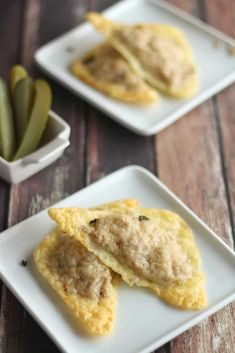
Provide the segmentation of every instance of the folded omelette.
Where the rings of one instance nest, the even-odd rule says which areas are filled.
[[[172,26],[165,24],[156,24],[144,23],[131,25],[115,23],[109,20],[100,14],[91,12],[87,14],[86,18],[90,21],[95,28],[103,34],[107,42],[115,48],[127,61],[136,73],[154,87],[159,90],[174,97],[185,98],[192,96],[198,91],[198,74],[197,69],[190,45],[181,30]]]
[[[91,252],[95,254],[104,264],[120,275],[127,284],[150,288],[159,297],[168,303],[179,308],[195,310],[201,309],[207,305],[207,297],[205,289],[205,277],[201,269],[201,261],[199,252],[196,246],[192,232],[186,223],[177,215],[169,211],[136,207],[138,208],[95,210],[90,210],[75,208],[49,208],[49,215],[57,224],[60,229],[79,241]]]

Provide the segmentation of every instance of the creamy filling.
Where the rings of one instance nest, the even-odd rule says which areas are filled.
[[[164,285],[168,285],[178,281],[182,281],[186,280],[192,276],[192,266],[186,254],[177,241],[177,232],[165,230],[157,226],[146,217],[144,216],[135,217],[127,215],[122,216],[115,215],[92,220],[90,223],[90,236],[93,242],[113,255],[123,263],[130,267],[139,275],[157,284]]]
[[[141,84],[143,85],[142,79],[137,76],[132,70],[129,65],[115,49],[108,45],[101,47],[97,54],[91,54],[85,57],[83,61],[92,76],[102,82],[115,83],[124,85],[128,89],[133,89],[137,90],[139,85]]]
[[[149,28],[145,28],[138,26],[128,26],[117,29],[115,34],[119,40],[127,46],[132,53],[138,60],[146,71],[150,73],[155,77],[169,86],[176,89],[181,87],[195,72],[194,66],[190,63],[188,63],[185,57],[184,50],[179,44],[172,39],[162,35],[159,35]]]
[[[58,278],[62,283],[65,291],[69,294],[79,295],[95,299],[99,299],[101,297],[106,297],[110,295],[112,287],[110,270],[99,261],[95,255],[87,251],[85,247],[83,246],[76,240],[62,233],[58,235],[58,245],[54,248],[49,257],[48,265],[50,269]]]

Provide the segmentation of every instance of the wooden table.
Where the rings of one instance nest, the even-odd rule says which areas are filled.
[[[54,96],[52,108],[72,126],[71,144],[62,158],[45,170],[19,185],[11,186],[0,180],[0,231],[36,213],[109,173],[125,165],[134,164],[142,165],[157,175],[169,187],[200,217],[232,247],[234,243],[235,201],[235,87],[232,86],[194,110],[175,124],[153,137],[140,137],[126,130],[113,122],[102,113],[58,85],[51,81]],[[110,0],[59,0],[0,0],[0,72],[3,77],[14,63],[21,63],[27,67],[33,75],[41,75],[33,63],[33,54],[38,47],[77,25],[87,10],[101,10],[116,1]],[[41,329],[4,285],[0,283],[0,353],[51,353],[59,351]],[[155,352],[161,353],[235,353],[235,305],[229,305],[224,309],[178,337]],[[230,35],[235,36],[235,1],[227,0],[174,0],[175,4]]]

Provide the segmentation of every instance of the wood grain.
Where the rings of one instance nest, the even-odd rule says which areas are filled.
[[[2,0],[0,3],[0,17],[1,21],[0,40],[1,45],[0,66],[0,76],[7,80],[8,78],[8,73],[9,69],[14,63],[19,61],[20,57],[19,52],[19,45],[22,22],[22,15],[21,11],[22,1],[10,2],[6,0]],[[8,203],[9,189],[9,185],[1,179],[0,182],[0,210],[1,208],[0,217],[0,230],[6,229],[7,225]]]
[[[217,144],[216,139],[215,122],[210,119],[211,115],[208,111],[208,103],[175,124],[174,129],[167,129],[159,135],[157,143],[159,174],[160,178],[198,215],[229,244],[231,244],[232,238],[231,226],[229,220],[228,208],[225,196],[225,188],[223,182]],[[225,343],[229,341],[228,347],[232,347],[233,343],[231,338],[234,328],[231,322],[231,307],[226,307],[221,314],[219,313],[175,339],[171,344],[171,353],[182,353],[224,352],[228,353],[232,351],[226,349]]]
[[[0,5],[1,28],[0,33],[1,52],[0,59],[0,68],[1,76],[7,77],[8,72],[11,66],[20,61],[20,51],[22,20],[22,12],[23,0],[15,1],[1,0]]]
[[[14,63],[19,61],[19,47],[22,19],[22,13],[21,11],[22,1],[13,2],[5,1],[0,1],[0,8],[1,26],[0,35],[1,50],[0,61],[0,71],[2,76],[7,79],[8,70]],[[17,301],[14,297],[1,282],[0,284],[0,352],[20,352],[21,329],[20,320],[16,321],[14,325],[9,325],[10,320],[14,317],[15,313],[20,319],[22,312],[17,305]],[[0,225],[1,229],[6,228],[8,224],[7,220],[8,210],[9,186],[4,181],[0,181],[0,206],[1,210],[0,214],[1,216]]]
[[[71,145],[66,151],[64,156],[51,166],[24,182],[11,188],[9,204],[9,209],[8,226],[12,225],[45,208],[83,187],[85,179],[84,164],[85,126],[84,103],[57,85],[52,82],[53,96],[53,107],[57,113],[67,120],[73,127],[71,137]],[[31,352],[60,352],[53,343],[25,311],[13,296],[3,286],[3,293],[2,308],[4,308],[5,315],[1,315],[2,321],[1,326],[2,334],[4,341],[0,350],[1,353],[9,353],[9,342],[11,342],[11,353],[22,352],[26,353]],[[54,26],[48,13],[53,13],[56,5],[49,2],[41,3],[33,0],[25,1],[24,21],[22,41],[21,62],[32,72],[38,72],[32,67],[33,59],[33,54],[39,44],[52,38],[46,38],[46,33],[39,31],[39,28],[46,28],[50,21],[50,26]],[[73,17],[74,1],[68,2],[60,5],[61,17],[64,20],[58,24],[57,29],[63,32],[73,23]],[[60,32],[54,32],[55,37],[62,33]],[[54,22],[61,20],[57,16]],[[66,11],[66,18],[61,15]],[[51,32],[47,32],[49,37]]]
[[[231,246],[233,245],[233,235],[232,225],[230,221],[230,209],[227,200],[227,194],[226,181],[223,169],[223,160],[221,154],[221,137],[218,133],[218,125],[217,118],[213,99],[196,109],[178,122],[158,135],[156,143],[158,170],[160,178],[200,217]],[[202,353],[206,352],[225,353],[229,353],[234,351],[234,339],[233,335],[234,329],[234,307],[230,305],[207,320],[186,332],[171,342],[171,353]],[[198,9],[198,15],[202,14],[204,19],[206,19],[205,11],[202,13],[205,4],[200,2]],[[184,8],[185,4],[179,0],[177,4]]]
[[[219,94],[214,99],[215,111],[217,118],[217,122],[218,134],[220,138],[220,150],[222,161],[223,171],[227,189],[227,193],[230,209],[230,213],[233,230],[234,242],[235,240],[235,231],[234,227],[235,223],[235,149],[235,117],[234,113],[235,107],[235,86],[234,84]],[[210,1],[205,0],[205,9],[206,17],[209,23],[231,36],[235,37],[235,2],[227,0],[222,1],[220,0],[216,0],[216,1],[213,7]]]
[[[71,145],[66,151],[63,157],[51,166],[17,186],[10,187],[4,182],[0,180],[0,229],[4,229],[47,207],[92,182],[121,167],[131,164],[139,164],[158,174],[162,180],[230,245],[233,246],[235,215],[235,118],[233,113],[235,106],[234,86],[221,93],[214,99],[207,102],[155,137],[140,137],[124,129],[91,106],[47,78],[51,83],[53,91],[53,109],[72,125]],[[23,63],[33,75],[42,75],[33,64],[33,54],[38,47],[75,26],[81,21],[85,12],[90,9],[100,11],[116,2],[115,0],[69,0],[65,1],[49,0],[23,0],[13,1],[0,0],[0,20],[1,24],[0,39],[1,48],[0,63],[1,74],[5,77],[9,67],[18,62]],[[58,349],[6,288],[0,283],[0,353],[59,353]],[[235,305],[230,305],[202,323],[155,351],[157,353],[235,353],[235,341],[233,332],[235,328]],[[178,6],[195,15],[200,17],[231,35],[235,35],[235,3],[228,0],[171,0]]]
[[[33,59],[33,55],[38,46],[39,34],[40,25],[41,5],[40,1],[26,0],[25,3],[23,15],[22,35],[22,39],[21,41],[22,45],[20,50],[21,56],[21,63],[28,69],[32,68]]]
[[[152,171],[154,171],[155,163],[154,158],[153,137],[145,138],[136,135],[128,131],[106,118],[103,114],[92,108],[89,112],[88,127],[87,154],[87,183],[98,179],[110,172],[130,164],[138,164],[143,166]]]
[[[9,189],[9,187],[7,183],[0,179],[0,207],[1,211],[0,216],[0,231],[3,231],[6,227],[7,229],[7,223],[8,207]]]

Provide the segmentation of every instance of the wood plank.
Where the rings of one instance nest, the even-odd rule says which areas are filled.
[[[21,12],[22,1],[12,2],[2,0],[0,3],[0,18],[1,24],[0,39],[1,47],[5,50],[1,50],[0,61],[0,75],[6,79],[7,79],[9,69],[14,63],[19,61],[19,51],[20,33],[22,18],[22,10]],[[11,352],[20,352],[19,345],[20,347],[20,325],[16,324],[8,327],[8,318],[14,316],[13,309],[16,302],[15,298],[7,290],[0,281],[0,352]],[[8,206],[9,188],[6,182],[0,179],[0,205],[1,209],[0,230],[6,229],[7,225]],[[21,316],[21,313],[16,306],[16,315]],[[18,339],[11,339],[15,337],[16,335]]]
[[[91,107],[89,109],[87,148],[87,184],[102,177],[107,174],[127,165],[134,164],[142,165],[152,171],[154,171],[155,167],[153,143],[153,137],[142,137],[134,134],[113,122],[102,113]]]
[[[20,61],[20,38],[22,22],[22,12],[23,0],[13,1],[1,0],[0,5],[1,30],[0,33],[1,53],[0,58],[0,76],[7,78],[8,73],[11,66]]]
[[[232,235],[231,226],[229,220],[225,188],[223,180],[216,127],[215,117],[213,115],[213,108],[211,102],[204,104],[158,135],[157,142],[159,173],[160,177],[176,194],[206,222],[210,224],[214,231],[221,235],[228,244],[232,244]]]
[[[222,177],[219,157],[218,144],[215,128],[215,122],[210,118],[214,116],[208,113],[208,104],[206,104],[196,110],[170,128],[166,130],[159,135],[157,143],[159,174],[160,178],[200,217],[230,245],[232,241],[232,234],[229,219],[224,186]],[[232,318],[231,305],[209,319],[175,339],[171,344],[171,352],[176,353],[180,352],[185,353],[220,352],[216,347],[220,346],[223,352],[232,352],[224,346],[230,341],[230,349],[233,344],[231,339],[234,328],[231,323]]]
[[[58,0],[50,0],[49,4],[47,0],[41,0],[41,16],[44,20],[43,21],[43,25],[44,26],[40,25],[40,46],[51,40],[63,34],[78,25],[84,21],[84,15],[89,7],[89,1],[85,0],[77,0],[79,1],[68,0],[68,4],[58,4]],[[57,13],[54,19],[50,14]]]
[[[0,207],[1,211],[0,224],[0,232],[7,228],[7,223],[8,207],[9,188],[9,186],[4,180],[0,179]]]
[[[227,202],[227,197],[226,186],[224,178],[219,136],[217,132],[217,122],[213,102],[211,100],[201,106],[169,128],[160,133],[156,139],[157,160],[159,175],[162,180],[198,215],[231,246],[233,245],[232,229],[229,214],[229,206]],[[234,351],[234,340],[233,336],[234,328],[234,306],[230,305],[195,327],[189,330],[171,342],[171,353],[205,353],[203,352],[228,353]],[[198,8],[190,2],[191,6],[195,14],[198,11],[202,12],[204,9],[203,3],[200,2]],[[186,2],[178,0],[176,4],[184,9],[189,10]],[[203,12],[201,17],[205,17],[205,13]],[[211,3],[211,8],[215,5]]]
[[[235,118],[234,114],[235,106],[235,86],[234,84],[222,92],[215,98],[215,111],[217,119],[217,127],[221,145],[220,145],[222,156],[222,164],[224,176],[226,180],[227,191],[230,204],[230,213],[233,229],[234,243],[235,241],[235,181],[235,138],[234,140],[235,132]],[[207,0],[205,0],[205,9],[208,22],[212,25],[231,36],[235,37],[235,29],[234,25],[235,17],[235,2],[227,0],[214,0],[213,5]]]
[[[2,51],[1,49],[0,62],[0,76],[7,80],[8,78],[8,73],[10,68],[14,63],[19,61],[20,57],[19,52],[19,46],[20,36],[22,21],[21,11],[22,1],[10,2],[6,0],[2,0],[0,3],[0,17],[1,23],[0,40]],[[4,180],[0,180],[0,206],[1,210],[0,227],[0,232],[7,227],[7,222],[6,222],[8,210],[8,206],[9,186]]]
[[[9,226],[14,224],[43,209],[83,187],[85,179],[84,165],[85,125],[85,103],[76,98],[64,89],[51,82],[53,91],[53,109],[73,126],[71,137],[71,145],[66,151],[63,157],[43,171],[11,189],[9,218],[8,221]],[[73,21],[73,13],[75,2],[71,1],[62,2],[58,8],[55,2],[39,2],[35,0],[28,0],[25,2],[23,31],[22,38],[22,51],[21,53],[22,63],[26,65],[30,72],[37,72],[33,66],[33,54],[39,44],[50,39],[51,32],[44,32],[45,28],[49,31],[54,26],[55,29],[52,35],[56,36],[67,30]],[[7,314],[6,319],[2,324],[2,332],[5,340],[0,352],[5,353],[9,353],[9,342],[11,342],[11,353],[28,352],[39,352],[50,353],[59,351],[52,342],[8,291],[4,288],[4,301],[1,305]],[[55,8],[61,10],[61,16],[48,16],[53,13]],[[15,328],[14,335],[11,331],[11,327]],[[66,17],[62,17],[62,13],[66,13]]]
[[[35,51],[38,46],[39,34],[40,22],[41,6],[41,2],[32,0],[26,0],[24,6],[25,4],[25,9],[23,19],[22,32],[22,36],[20,52],[21,56],[21,63],[28,69],[32,69],[33,59],[33,55]]]
[[[0,314],[0,352],[3,353],[15,352],[20,353],[22,352],[21,347],[21,329],[22,329],[21,325],[23,314],[23,312],[16,299],[6,288],[3,284],[2,289],[1,297]]]

